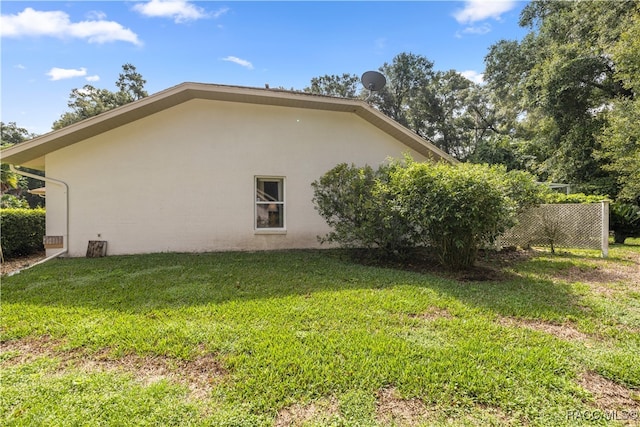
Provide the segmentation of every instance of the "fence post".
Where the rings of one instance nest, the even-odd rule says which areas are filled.
[[[601,243],[601,253],[603,258],[608,258],[609,230],[609,201],[602,201],[602,211],[601,216],[602,214]]]

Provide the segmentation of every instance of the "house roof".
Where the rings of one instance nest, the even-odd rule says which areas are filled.
[[[282,90],[256,88],[186,82],[152,95],[79,122],[2,150],[2,162],[44,170],[44,156],[50,153],[86,139],[193,99],[201,99],[324,110],[353,113],[400,141],[412,149],[428,157],[438,160],[442,159],[454,163],[455,159],[440,149],[361,100],[334,97]]]

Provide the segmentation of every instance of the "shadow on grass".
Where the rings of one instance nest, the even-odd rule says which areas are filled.
[[[156,309],[190,307],[246,300],[282,298],[292,296],[307,296],[313,293],[365,289],[385,289],[400,286],[411,286],[431,289],[441,295],[455,298],[466,305],[491,311],[504,316],[559,318],[584,313],[585,308],[580,295],[575,294],[569,285],[535,277],[531,275],[506,274],[498,281],[459,281],[436,274],[364,265],[352,261],[340,251],[328,250],[305,250],[274,252],[238,252],[195,254],[155,254],[136,256],[115,256],[97,259],[61,259],[39,266],[3,280],[3,302],[56,306],[75,306],[138,313]],[[526,271],[527,260],[521,264]]]

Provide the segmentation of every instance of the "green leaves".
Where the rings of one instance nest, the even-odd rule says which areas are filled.
[[[53,129],[60,129],[69,125],[94,116],[142,98],[148,96],[148,93],[143,89],[146,82],[136,70],[135,66],[125,63],[122,67],[123,71],[120,75],[116,84],[119,90],[116,92],[112,92],[106,89],[99,89],[87,84],[81,89],[72,89],[68,105],[73,111],[64,113],[53,125]]]
[[[626,91],[624,96],[614,100],[606,114],[607,122],[603,131],[598,138],[601,148],[596,154],[607,162],[604,168],[614,174],[620,189],[618,199],[640,205],[640,99],[638,95],[640,91],[640,16],[637,12],[628,22],[618,41],[614,44],[612,59],[616,65],[615,73],[621,85]]]
[[[638,134],[638,126],[625,127],[618,122],[630,112],[622,102],[633,98],[637,91],[632,84],[639,68],[638,30],[634,29],[639,9],[637,1],[559,2],[545,0],[532,2],[525,7],[521,16],[521,25],[532,29],[521,41],[501,41],[492,46],[486,60],[485,80],[495,96],[494,100],[498,110],[506,111],[511,121],[510,136],[516,141],[520,139],[526,141],[523,152],[517,154],[529,157],[524,166],[544,180],[549,179],[578,186],[583,191],[616,195],[620,188],[633,181],[628,170],[618,161],[621,157],[627,160],[633,157],[618,150],[617,135]],[[623,179],[616,184],[616,175],[622,173]],[[607,146],[603,153],[600,144]]]
[[[314,202],[319,213],[333,230],[320,240],[338,243],[344,247],[379,248],[389,257],[407,253],[408,249],[424,246],[433,248],[441,263],[451,268],[467,267],[473,265],[478,249],[484,244],[492,241],[513,224],[515,213],[521,208],[539,203],[544,192],[543,187],[535,183],[532,175],[519,171],[506,172],[505,167],[467,164],[453,166],[446,164],[417,163],[407,158],[404,165],[396,161],[375,171],[369,166],[359,168],[353,165],[340,164],[312,184],[314,191]]]
[[[614,235],[615,243],[623,244],[627,237],[635,237],[640,236],[640,208],[637,206],[632,204],[619,202],[615,202],[610,205],[610,229],[614,231]]]
[[[43,249],[43,237],[45,233],[45,213],[44,209],[2,209],[0,212],[0,227],[2,231],[0,238],[3,255],[8,257],[27,254]]]
[[[407,239],[408,226],[401,217],[391,193],[388,183],[389,171],[395,166],[383,166],[374,171],[370,166],[360,167],[343,163],[336,166],[312,184],[314,191],[313,201],[318,211],[333,231],[319,239],[323,242],[334,242],[346,247],[380,248],[389,255],[395,254],[410,245]]]
[[[322,95],[349,98],[355,98],[358,93],[358,88],[360,84],[360,79],[357,75],[344,73],[341,76],[337,75],[327,75],[312,78],[310,86],[304,89],[305,92]]]
[[[473,265],[478,250],[483,243],[492,241],[512,223],[515,202],[505,195],[504,168],[465,164],[454,167],[442,163],[435,165],[424,163],[411,163],[405,168],[397,169],[391,179],[392,186],[397,190],[398,203],[403,207],[403,215],[414,228],[419,245],[433,246],[441,263],[451,268],[463,268]]]

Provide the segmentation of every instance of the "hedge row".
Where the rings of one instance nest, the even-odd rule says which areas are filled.
[[[45,209],[0,209],[0,241],[3,257],[12,257],[30,254],[44,249],[43,242],[43,238],[45,234]]]

